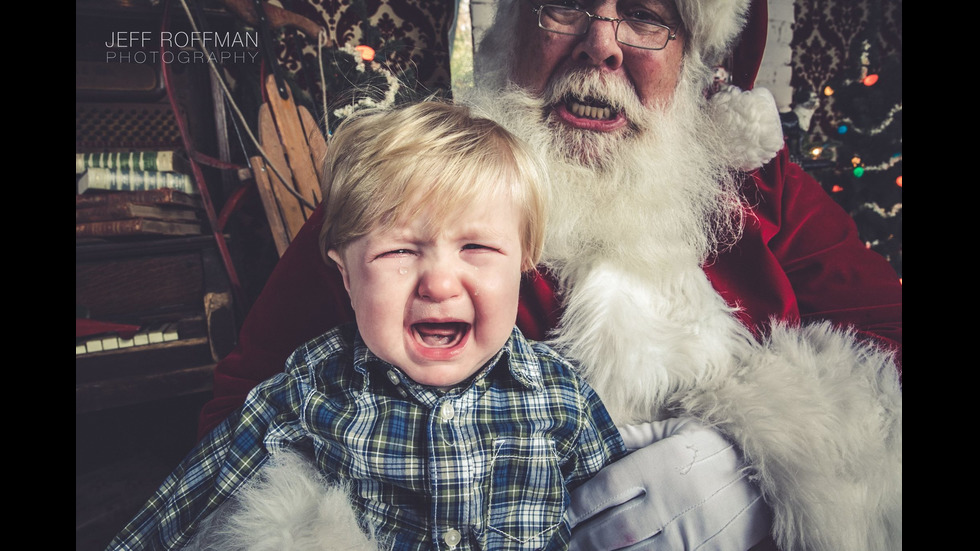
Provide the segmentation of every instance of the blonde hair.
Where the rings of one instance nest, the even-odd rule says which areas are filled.
[[[545,232],[546,174],[540,162],[519,139],[490,119],[473,115],[469,107],[437,100],[429,100],[395,108],[364,110],[349,117],[339,126],[328,144],[322,189],[325,205],[325,218],[320,234],[320,246],[324,259],[330,249],[341,250],[352,241],[375,230],[384,231],[400,221],[426,215],[425,229],[433,230],[455,219],[455,215],[487,198],[507,194],[521,212],[522,270],[533,270],[541,256]]]

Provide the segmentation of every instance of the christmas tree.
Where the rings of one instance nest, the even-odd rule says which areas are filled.
[[[832,101],[832,126],[836,134],[828,138],[816,133],[808,137],[804,132],[792,149],[799,164],[819,181],[827,192],[854,217],[861,238],[869,248],[884,256],[902,277],[902,64],[900,56],[879,57],[868,39],[859,38],[850,58],[850,66],[814,93],[804,89],[795,99],[798,109],[819,98],[821,102]]]

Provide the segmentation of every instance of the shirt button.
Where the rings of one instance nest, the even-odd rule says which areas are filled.
[[[441,419],[444,421],[448,421],[452,419],[455,415],[455,411],[452,403],[448,402],[444,402],[441,407],[440,412]]]
[[[393,370],[388,370],[387,375],[392,384],[396,385],[400,384],[400,379],[397,373]]]
[[[451,548],[455,548],[459,544],[461,540],[461,534],[458,530],[454,529],[450,529],[444,533],[443,538],[444,542]]]

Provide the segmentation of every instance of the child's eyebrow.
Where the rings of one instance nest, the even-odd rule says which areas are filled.
[[[473,238],[500,237],[500,232],[495,228],[488,224],[481,222],[470,221],[453,227],[453,232],[446,232],[455,237],[462,239]]]

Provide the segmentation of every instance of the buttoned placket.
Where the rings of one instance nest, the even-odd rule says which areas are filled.
[[[433,513],[434,540],[440,542],[440,549],[457,550],[469,529],[470,495],[469,490],[475,482],[467,443],[461,432],[460,424],[464,423],[461,394],[451,393],[441,397],[435,406],[430,429],[430,469],[433,487]],[[452,495],[452,499],[440,499]]]
[[[432,501],[430,537],[439,549],[450,551],[461,551],[470,548],[469,541],[475,529],[477,534],[484,529],[480,503],[484,496],[475,485],[485,474],[485,465],[478,464],[470,440],[479,438],[471,425],[472,411],[489,385],[485,372],[479,375],[468,388],[459,387],[444,394],[414,383],[398,370],[389,366],[385,374],[388,381],[403,397],[410,398],[429,409],[428,434],[428,469],[431,488]],[[490,364],[496,364],[496,357]]]

